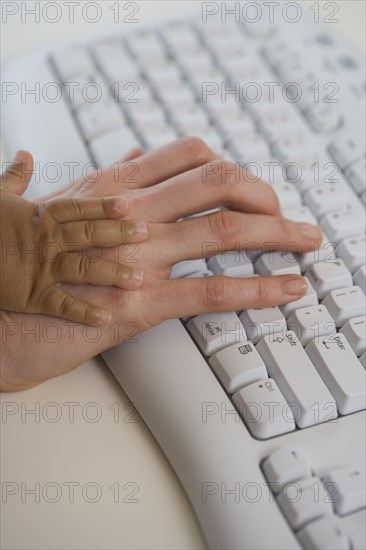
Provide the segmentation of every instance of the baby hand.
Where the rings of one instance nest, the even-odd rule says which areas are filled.
[[[78,322],[91,323],[107,323],[111,316],[110,312],[75,297],[61,287],[60,283],[104,285],[134,290],[142,285],[143,272],[134,267],[93,256],[85,252],[94,247],[111,247],[126,243],[138,243],[147,239],[147,227],[144,222],[118,219],[128,214],[128,201],[117,197],[94,199],[60,199],[40,204],[29,201],[19,196],[19,171],[23,168],[18,161],[1,176],[0,196],[1,204],[1,251],[0,308],[10,311],[47,314]],[[14,187],[12,190],[12,178],[14,178]]]

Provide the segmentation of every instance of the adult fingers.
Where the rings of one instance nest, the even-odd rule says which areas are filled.
[[[302,253],[317,249],[322,241],[322,233],[320,228],[311,224],[297,223],[278,216],[273,216],[226,211],[219,211],[215,213],[163,226],[163,229],[159,228],[156,238],[161,241],[161,245],[164,249],[167,261],[173,264],[184,259],[193,259],[221,253],[222,251],[251,249],[252,250],[280,250],[284,249],[298,253]]]
[[[127,162],[139,157],[144,154],[144,151],[140,148],[134,148],[126,154],[121,160],[120,162]]]
[[[135,160],[135,170],[133,176],[125,180],[125,185],[129,188],[146,188],[173,177],[178,174],[192,169],[217,159],[218,157],[200,138],[187,136],[179,139],[162,147],[143,155]]]
[[[164,281],[164,300],[157,301],[156,307],[162,318],[169,318],[191,316],[209,312],[216,312],[235,311],[243,309],[270,307],[290,302],[298,299],[307,292],[307,280],[297,275],[280,275],[282,276],[261,277],[240,279],[221,276],[215,276],[203,278],[190,278]]]
[[[181,217],[208,210],[223,205],[233,210],[244,211],[250,213],[257,213],[279,215],[280,211],[279,201],[274,191],[273,187],[261,180],[255,182],[241,166],[224,160],[216,160],[189,171],[182,173],[147,190],[144,196],[139,199],[138,205],[149,218],[158,221],[174,221]]]

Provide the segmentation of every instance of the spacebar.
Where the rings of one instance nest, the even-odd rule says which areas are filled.
[[[209,549],[273,549],[271,530],[257,528],[258,517],[271,517],[281,532],[281,548],[295,550],[300,547],[279,511],[268,498],[259,467],[256,460],[248,460],[253,440],[226,395],[180,322],[176,320],[169,320],[138,337],[138,343],[127,343],[114,347],[103,354],[104,359],[129,397],[137,406],[142,417],[157,440],[180,480],[192,504],[208,545]],[[230,495],[222,502],[222,487],[229,492],[238,483],[257,483],[261,487],[262,497],[255,507],[243,498],[238,502]]]

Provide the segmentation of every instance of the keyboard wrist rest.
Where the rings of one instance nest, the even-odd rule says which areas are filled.
[[[138,341],[119,345],[105,352],[103,356],[115,377],[138,408],[139,412],[161,447],[185,489],[197,515],[209,549],[269,549],[274,550],[273,532],[280,533],[276,538],[281,541],[281,548],[295,550],[301,548],[270,495],[258,463],[246,460],[254,441],[238,416],[236,411],[182,325],[179,320],[170,320],[137,337]],[[261,489],[260,505],[241,498],[238,503],[230,492],[235,486],[239,482],[241,490],[246,483],[257,484]],[[258,529],[258,505],[267,525],[265,529]],[[224,484],[228,492],[226,499],[220,485]],[[211,495],[206,493],[218,488],[217,494]],[[221,503],[221,495],[227,501]]]

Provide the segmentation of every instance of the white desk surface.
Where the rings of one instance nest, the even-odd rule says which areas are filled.
[[[1,476],[3,502],[8,491],[7,502],[2,503],[1,549],[98,549],[196,549],[205,547],[199,528],[188,501],[174,473],[154,439],[140,418],[132,415],[128,398],[109,372],[102,359],[98,357],[89,361],[73,372],[21,393],[2,395],[1,442]],[[31,16],[22,24],[19,14],[11,17],[2,26],[2,61],[6,61],[34,46],[59,38],[104,28],[116,30],[110,6],[116,3],[103,0],[103,18],[94,26],[76,15],[74,23],[65,23],[65,16],[55,25],[42,20],[36,24]],[[361,51],[365,52],[365,4],[363,0],[340,1],[339,23],[333,29],[344,34]],[[139,21],[144,21],[156,16],[172,14],[190,8],[192,2],[168,1],[158,2],[140,2]],[[26,413],[33,408],[37,414]],[[93,423],[96,414],[101,418]],[[4,415],[5,410],[14,414]],[[29,8],[35,2],[27,2]],[[7,2],[15,5],[21,2]]]

